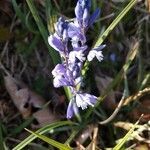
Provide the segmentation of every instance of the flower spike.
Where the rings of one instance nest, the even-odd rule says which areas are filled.
[[[82,74],[81,74],[84,63],[86,60],[91,61],[96,57],[99,61],[103,61],[102,49],[106,46],[104,45],[100,45],[100,46],[89,51],[90,48],[88,47],[87,42],[87,37],[86,33],[87,31],[93,24],[98,17],[100,13],[100,9],[96,9],[94,13],[90,16],[91,0],[78,0],[75,9],[75,14],[76,18],[72,21],[68,21],[61,17],[57,20],[59,21],[54,24],[55,29],[55,33],[54,34],[49,36],[48,39],[49,45],[59,52],[59,53],[62,58],[62,64],[57,64],[54,69],[53,68],[52,74],[54,78],[53,83],[56,88],[60,87],[65,86],[69,87],[71,92],[72,92],[72,97],[69,103],[66,116],[69,120],[71,118],[79,113],[79,107],[83,110],[87,108],[88,108],[88,106],[94,107],[94,106],[97,101],[97,97],[93,95],[86,93],[82,92],[78,87],[79,83],[81,86],[82,82],[82,78],[83,80]]]

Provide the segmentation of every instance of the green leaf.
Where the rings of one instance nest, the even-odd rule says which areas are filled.
[[[43,135],[41,135],[35,132],[29,131],[31,130],[26,129],[26,130],[35,136],[46,142],[51,145],[61,150],[71,150],[72,148],[65,144],[63,144],[54,140],[47,137]]]
[[[36,133],[41,134],[47,133],[56,128],[59,127],[67,125],[73,125],[74,123],[70,121],[59,121],[61,122],[56,122],[46,126],[36,131]],[[33,135],[31,135],[28,137],[20,143],[15,147],[11,150],[21,150],[23,148],[35,139],[37,138]]]
[[[31,15],[30,11],[29,11],[26,16],[25,18],[25,22],[26,26],[30,32],[34,33],[35,34],[40,34],[37,28],[35,28],[35,23],[34,23],[32,19],[31,21],[30,15]]]
[[[48,33],[41,19],[35,6],[32,0],[26,0],[27,3],[32,14],[35,21],[42,36],[46,45],[49,50],[50,55],[52,60],[54,64],[58,64],[60,62],[60,58],[58,54],[54,49],[49,46],[48,41]]]

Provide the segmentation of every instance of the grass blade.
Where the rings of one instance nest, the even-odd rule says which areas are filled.
[[[54,25],[54,24],[57,20],[57,10],[53,8],[55,7],[52,7],[51,0],[46,0],[45,3],[45,10],[46,8],[45,12],[46,10],[47,23],[47,27],[50,34],[55,32]]]
[[[36,131],[36,133],[41,134],[42,134],[46,133],[55,128],[62,126],[68,125],[72,125],[73,123],[70,121],[59,121],[61,122],[56,122],[46,126]],[[37,138],[33,135],[31,135],[28,137],[20,143],[15,147],[11,150],[21,150],[23,148],[35,139]]]
[[[51,145],[61,150],[69,150],[73,149],[68,146],[69,145],[63,144],[47,137],[43,135],[41,135],[37,133],[31,131],[27,129],[26,130],[35,136],[46,142]]]
[[[49,46],[48,41],[48,33],[41,19],[35,6],[32,0],[26,0],[27,3],[32,14],[35,21],[42,36],[46,45],[47,45],[47,47],[49,50],[50,55],[52,60],[54,64],[58,64],[58,63],[60,60],[60,58],[58,54],[54,49]]]
[[[96,43],[95,42],[94,48],[97,47],[102,44],[105,39],[108,35],[115,27],[121,20],[129,11],[135,4],[137,0],[131,0],[130,2],[122,11],[114,20],[104,32],[99,38]]]
[[[129,11],[135,4],[137,0],[131,0],[130,2],[121,12],[114,20],[109,26],[98,39],[93,47],[94,48],[95,48],[102,44],[105,39],[108,35],[115,27],[121,20]],[[86,62],[84,66],[84,68],[88,68],[88,67],[90,63],[91,62]],[[84,72],[83,75],[83,77],[86,73],[87,69],[83,69],[82,72]]]
[[[114,150],[120,150],[121,148],[125,143],[131,136],[134,131],[134,130],[138,124],[142,116],[140,118],[128,132],[123,138],[113,149]]]
[[[37,25],[42,36],[45,42],[45,45],[46,43],[48,50],[49,48],[50,55],[52,59],[54,65],[58,64],[60,62],[60,58],[58,52],[57,52],[52,48],[49,46],[48,41],[48,34],[46,29],[45,28],[44,24],[43,24],[41,19],[40,16],[39,16],[37,11],[32,0],[26,0],[26,1],[33,16]],[[66,94],[68,99],[72,98],[71,97],[71,93],[69,88],[64,88]],[[48,14],[48,12],[51,10],[48,10],[46,11],[47,15],[48,18],[47,19],[51,18],[50,17]]]

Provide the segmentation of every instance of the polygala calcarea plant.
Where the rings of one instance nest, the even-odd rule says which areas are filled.
[[[55,28],[55,32],[54,34],[49,36],[48,39],[49,44],[57,51],[58,51],[62,59],[62,63],[56,65],[52,72],[52,74],[54,77],[53,83],[56,88],[63,86],[64,87],[65,86],[69,87],[72,94],[72,98],[71,98],[68,106],[66,118],[71,118],[73,115],[78,113],[78,108],[80,107],[85,110],[88,106],[88,105],[93,107],[97,100],[97,97],[93,95],[86,93],[82,92],[78,87],[78,85],[82,83],[82,78],[81,71],[83,67],[84,62],[87,61],[92,61],[95,57],[99,60],[97,61],[102,61],[103,59],[102,51],[101,50],[106,46],[104,45],[100,45],[94,49],[90,49],[87,45],[87,40],[86,33],[88,30],[93,24],[98,17],[100,13],[100,9],[96,9],[94,13],[90,15],[91,0],[78,0],[75,9],[75,15],[76,17],[70,21],[64,19],[64,18],[60,17],[54,26]]]

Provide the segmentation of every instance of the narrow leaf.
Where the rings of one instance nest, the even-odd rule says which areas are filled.
[[[69,150],[73,149],[71,148],[67,145],[61,143],[47,137],[43,135],[41,135],[35,132],[33,132],[27,129],[24,130],[26,130],[35,136],[46,142],[51,145],[61,150]]]
[[[138,124],[140,119],[141,119],[142,115],[140,118],[128,132],[123,138],[113,149],[114,150],[120,150],[121,148],[125,143],[132,135],[132,134],[134,131],[134,130]]]
[[[36,131],[36,133],[41,134],[47,133],[56,128],[59,127],[67,125],[72,125],[74,124],[70,121],[59,121],[61,122],[56,122],[46,126]],[[20,143],[15,147],[11,150],[20,150],[24,148],[24,147],[30,143],[35,139],[37,138],[33,135],[31,135],[28,137]]]
[[[31,12],[36,23],[43,38],[45,43],[47,46],[47,47],[49,50],[50,55],[52,60],[54,64],[58,64],[58,63],[60,60],[60,58],[57,52],[49,46],[48,41],[48,33],[41,19],[35,6],[33,1],[31,0],[26,0],[27,3]]]

